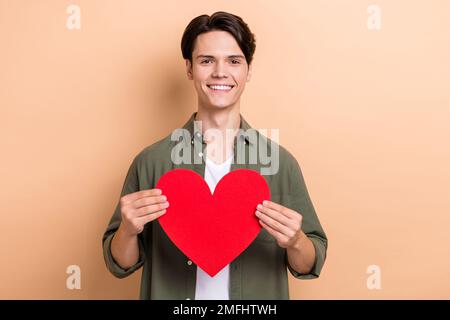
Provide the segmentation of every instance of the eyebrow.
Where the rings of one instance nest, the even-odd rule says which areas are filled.
[[[246,58],[242,55],[231,55],[226,58],[231,58],[235,59],[239,58],[244,59]],[[214,56],[210,55],[199,55],[195,58],[197,59],[202,58],[215,58]]]

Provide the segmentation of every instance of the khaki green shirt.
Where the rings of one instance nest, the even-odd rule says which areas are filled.
[[[246,299],[289,299],[287,270],[297,279],[312,279],[318,277],[325,261],[327,248],[327,238],[321,226],[310,198],[299,165],[293,156],[283,147],[279,146],[279,168],[277,173],[272,175],[263,175],[269,186],[272,201],[294,210],[303,216],[302,229],[314,245],[316,256],[315,263],[309,274],[299,274],[288,265],[286,249],[280,247],[272,236],[263,228],[249,247],[230,263],[230,272],[229,295],[231,300]],[[140,292],[140,299],[195,299],[196,273],[197,266],[176,247],[162,229],[157,220],[146,224],[142,233],[138,235],[140,256],[138,262],[128,269],[121,268],[112,257],[110,246],[111,241],[121,222],[120,202],[119,201],[103,237],[103,254],[108,269],[116,277],[123,278],[135,272],[138,268],[143,267]],[[142,190],[155,188],[159,179],[164,173],[177,168],[191,169],[204,177],[205,164],[201,152],[205,151],[206,144],[200,134],[194,135],[194,113],[184,127],[190,134],[184,138],[192,149],[192,164],[175,164],[171,159],[171,153],[174,147],[180,141],[172,141],[171,135],[143,149],[133,160],[126,176],[121,196]],[[241,165],[236,161],[236,153],[230,170],[245,169],[260,171],[263,166],[258,159],[256,163],[249,161]],[[243,135],[234,139],[235,151],[238,139],[242,139],[246,155],[258,145]],[[241,115],[240,129],[246,130],[251,128]],[[258,133],[258,139],[269,139]],[[194,139],[199,139],[200,143],[194,143]],[[196,149],[200,144],[201,150]]]

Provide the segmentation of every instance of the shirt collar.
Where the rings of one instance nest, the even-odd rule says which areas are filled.
[[[190,140],[192,144],[193,143],[194,139],[203,143],[204,143],[203,138],[202,132],[198,129],[194,128],[195,122],[195,117],[197,113],[198,112],[194,112],[191,116],[189,120],[187,121],[183,127],[183,129],[185,129],[189,132],[190,136]],[[243,117],[240,113],[240,125],[239,129],[240,129],[245,132],[249,129],[253,129],[252,128]],[[241,139],[245,139],[245,143],[248,144],[252,144],[254,143],[248,136],[244,135],[239,135],[237,136]]]

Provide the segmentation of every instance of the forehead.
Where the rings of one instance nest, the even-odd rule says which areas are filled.
[[[218,56],[225,55],[223,56],[234,55],[243,55],[243,53],[234,37],[230,33],[220,30],[212,31],[205,33],[200,34],[196,39],[194,48],[193,53],[193,57],[200,55],[213,55]]]

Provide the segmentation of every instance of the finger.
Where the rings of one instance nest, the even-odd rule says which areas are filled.
[[[266,200],[264,201],[263,201],[262,205],[276,211],[281,212],[281,213],[289,218],[294,218],[297,213],[294,211],[281,205],[271,201],[267,200]]]
[[[256,213],[257,217],[261,220],[267,225],[271,227],[273,229],[289,237],[291,237],[296,233],[288,227],[275,220],[269,216],[257,210]]]
[[[142,207],[154,204],[163,203],[167,200],[167,197],[163,195],[161,196],[149,196],[138,199],[131,203],[132,206],[137,209]]]
[[[135,211],[135,217],[139,217],[155,213],[161,210],[166,209],[169,207],[169,202],[165,201],[167,202],[151,205],[142,207],[136,210]]]
[[[157,219],[166,213],[168,211],[165,209],[158,211],[151,214],[148,214],[144,216],[137,218],[139,222],[140,224],[141,222],[144,226],[147,223]]]
[[[287,238],[281,233],[271,227],[265,223],[261,220],[259,221],[263,228],[270,234],[278,241],[280,242],[285,241],[287,241]]]
[[[147,190],[143,190],[125,195],[122,199],[123,203],[126,204],[133,202],[138,199],[145,197],[152,196],[158,196],[162,194],[162,190],[158,189],[145,189]]]
[[[299,228],[299,226],[297,222],[287,217],[281,213],[272,209],[265,207],[261,205],[257,205],[257,210],[267,215],[273,219],[277,221],[283,225],[294,230]]]

